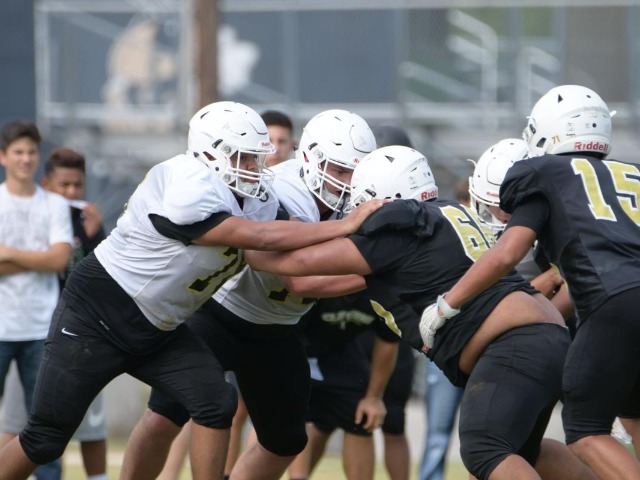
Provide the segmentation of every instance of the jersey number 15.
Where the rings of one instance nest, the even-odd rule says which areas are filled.
[[[617,162],[603,160],[602,162],[610,172],[618,202],[625,213],[636,225],[640,226],[640,210],[638,204],[638,198],[640,194],[640,172],[636,166]],[[575,174],[580,176],[589,202],[589,207],[593,216],[599,220],[616,221],[618,220],[611,206],[606,202],[593,165],[583,158],[574,158],[571,163]]]

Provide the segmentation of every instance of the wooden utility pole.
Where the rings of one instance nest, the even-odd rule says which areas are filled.
[[[196,71],[199,86],[196,110],[218,99],[218,90],[217,85],[218,71],[217,67],[218,51],[218,43],[217,39],[218,25],[218,0],[195,0],[194,19],[194,24],[196,27],[196,56],[197,66]]]

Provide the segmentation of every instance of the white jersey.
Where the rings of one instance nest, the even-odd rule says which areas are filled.
[[[247,321],[258,324],[296,324],[302,315],[310,309],[315,300],[298,297],[289,294],[279,276],[266,272],[256,272],[247,266],[237,275],[224,284],[214,295],[214,299],[230,311]],[[281,204],[293,219],[305,222],[320,222],[320,215],[315,197],[309,190],[300,175],[301,166],[295,158],[271,167],[275,174],[273,187]]]
[[[34,195],[27,197],[16,196],[9,193],[4,182],[0,187],[0,244],[22,250],[43,251],[58,243],[68,243],[73,246],[73,236],[70,209],[66,200],[60,195],[45,191],[37,185]],[[41,340],[47,337],[52,314],[59,299],[59,289],[58,274],[54,272],[29,271],[10,275],[0,275],[0,341],[18,341]]]
[[[224,282],[244,266],[242,251],[224,246],[185,245],[180,241],[164,237],[154,227],[148,215],[153,214],[165,217],[176,225],[188,225],[202,221],[215,213],[227,212],[234,216],[263,221],[275,219],[278,203],[274,195],[269,195],[264,199],[244,198],[242,210],[231,191],[212,170],[190,155],[179,155],[152,168],[131,197],[114,230],[95,250],[95,254],[108,273],[132,298],[149,321],[161,330],[173,330],[203,304]]]

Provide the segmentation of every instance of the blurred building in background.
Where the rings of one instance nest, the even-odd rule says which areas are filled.
[[[116,218],[127,195],[149,166],[183,150],[189,114],[201,106],[196,87],[208,72],[198,72],[198,55],[210,55],[217,65],[217,98],[241,101],[259,110],[278,108],[291,115],[299,129],[311,116],[326,108],[348,108],[362,115],[372,124],[395,121],[410,131],[418,148],[429,156],[444,194],[450,193],[456,177],[470,174],[467,158],[476,158],[488,146],[504,136],[519,136],[534,100],[552,86],[561,83],[579,83],[597,90],[616,111],[614,157],[629,158],[636,150],[640,77],[640,1],[596,2],[592,0],[519,0],[325,0],[321,2],[290,0],[217,0],[216,24],[203,25],[199,11],[203,0],[37,0],[30,2],[10,2],[0,19],[2,31],[20,35],[31,42],[9,42],[0,48],[5,67],[6,73],[3,120],[15,114],[10,102],[32,105],[33,115],[52,144],[66,144],[88,153],[93,169],[89,192],[106,211],[108,224]],[[209,30],[216,42],[200,44],[197,29]]]
[[[0,78],[0,122],[19,117],[37,120],[50,146],[66,145],[84,152],[89,160],[88,196],[102,208],[108,229],[113,226],[131,192],[150,166],[185,150],[187,124],[192,112],[200,108],[199,86],[213,74],[218,98],[244,102],[258,110],[281,109],[294,119],[298,139],[305,121],[326,108],[350,108],[374,124],[394,122],[408,129],[418,149],[428,155],[443,196],[451,196],[456,178],[472,173],[467,158],[476,158],[499,138],[520,136],[533,102],[555,84],[576,83],[595,89],[615,111],[612,158],[636,161],[640,112],[640,0],[380,0],[83,0],[34,0],[4,3],[0,18],[2,74]],[[200,11],[204,4],[216,7],[215,23]],[[202,72],[203,58],[211,60],[217,68]]]

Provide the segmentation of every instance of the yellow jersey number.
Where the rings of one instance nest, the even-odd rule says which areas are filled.
[[[474,262],[495,243],[495,239],[488,225],[480,220],[478,216],[471,210],[465,207],[462,209],[452,205],[448,205],[441,208],[443,215],[449,222],[458,236],[466,254]]]
[[[241,257],[238,249],[229,247],[221,254],[225,257],[229,258],[231,260],[225,266],[212,274],[204,278],[195,280],[189,285],[189,289],[200,293],[206,290],[212,281],[221,279],[219,277],[228,278],[236,274],[244,267],[245,263],[244,261],[240,261]],[[218,282],[219,283],[213,293],[224,283],[224,280]]]
[[[603,165],[607,166],[613,182],[619,204],[625,213],[636,225],[640,226],[640,212],[638,201],[640,194],[640,171],[636,166],[612,161],[603,161]],[[574,158],[571,163],[574,173],[580,176],[586,194],[588,198],[590,211],[596,219],[616,222],[618,220],[613,210],[604,198],[594,167],[585,158]]]

